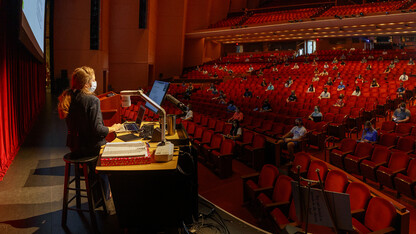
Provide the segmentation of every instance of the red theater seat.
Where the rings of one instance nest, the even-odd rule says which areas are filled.
[[[351,213],[355,213],[364,212],[365,208],[367,207],[368,201],[369,201],[371,197],[370,190],[363,184],[357,182],[353,182],[349,184],[347,188],[346,193],[350,195],[350,203]]]
[[[233,152],[235,144],[233,140],[229,139],[224,139],[226,140],[222,141],[220,150],[215,150],[211,152],[210,157],[210,161],[212,165],[213,170],[218,174],[220,178],[226,178],[231,176],[232,174],[232,162]]]
[[[373,180],[373,181],[377,181],[376,174],[376,170],[381,166],[387,166],[391,153],[386,147],[382,147],[378,146],[380,147],[375,147],[372,154],[371,160],[364,160],[360,163],[360,167],[361,175],[363,176],[363,180],[366,181],[367,178]]]
[[[274,186],[273,192],[271,197],[266,195],[266,193],[261,193],[257,198],[257,202],[264,217],[273,209],[277,207],[288,206],[289,206],[291,197],[292,197],[292,188],[291,181],[294,180],[290,177],[285,175],[279,175]]]
[[[353,139],[349,138],[346,138],[342,140],[340,145],[339,147],[331,148],[330,149],[330,163],[340,168],[343,168],[343,159],[346,155],[351,153],[355,150],[357,142]]]
[[[384,185],[390,188],[394,189],[394,182],[393,180],[397,173],[405,171],[408,165],[409,160],[409,156],[406,153],[402,152],[393,152],[391,155],[389,162],[388,167],[381,166],[377,169],[376,174],[377,179],[380,185],[380,189],[382,189],[383,185]]]
[[[396,217],[396,211],[393,205],[388,201],[380,197],[373,197],[370,201],[368,207],[365,212],[364,222],[361,222],[354,218],[352,219],[352,223],[355,231],[359,233],[368,233],[378,231],[377,233],[381,233],[394,232],[393,223]]]
[[[325,184],[324,189],[328,191],[343,193],[345,190],[348,184],[348,179],[346,175],[342,171],[336,170],[332,170],[328,172],[328,173],[325,180]]]
[[[270,164],[266,164],[261,169],[260,173],[255,173],[243,176],[242,175],[243,185],[243,202],[249,202],[254,201],[261,192],[265,190],[273,188],[275,181],[279,174],[278,168]]]
[[[415,198],[415,194],[416,174],[416,160],[414,159],[412,160],[411,160],[408,166],[406,173],[398,173],[394,178],[394,182],[398,197],[402,193],[414,199]]]
[[[354,155],[349,154],[345,156],[344,161],[344,166],[345,170],[351,173],[358,174],[360,174],[359,165],[363,160],[368,158],[371,156],[373,149],[373,145],[370,143],[366,142],[362,142],[357,144],[356,151],[355,149]]]
[[[264,165],[265,159],[265,151],[264,153],[265,147],[265,143],[266,141],[263,135],[258,134],[254,136],[253,141],[251,145],[247,145],[243,147],[243,160],[255,169],[258,170]]]

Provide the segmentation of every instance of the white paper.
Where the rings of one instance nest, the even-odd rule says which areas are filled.
[[[102,157],[104,158],[115,157],[136,157],[147,156],[147,148],[145,143],[141,141],[136,141],[138,142],[121,142],[107,143],[103,151]]]

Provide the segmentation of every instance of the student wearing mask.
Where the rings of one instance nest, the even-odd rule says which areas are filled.
[[[242,129],[241,129],[239,121],[235,120],[233,120],[232,123],[232,127],[230,131],[230,134],[225,135],[225,137],[233,140],[237,140],[241,138],[242,134]]]
[[[373,128],[371,123],[370,121],[366,121],[364,125],[364,129],[363,130],[361,139],[358,141],[365,142],[376,142],[377,140],[377,131]]]
[[[332,81],[331,77],[328,77],[328,80],[326,84],[324,85],[332,86],[333,85],[333,81]]]
[[[330,97],[330,93],[328,92],[326,87],[325,87],[323,92],[322,92],[318,98],[320,99],[324,98],[325,99],[329,99]]]
[[[403,96],[405,93],[405,89],[402,82],[401,84],[400,82],[400,87],[398,88],[396,92],[398,97],[403,97]]]
[[[100,107],[100,101],[94,94],[97,84],[95,78],[94,69],[84,66],[74,70],[71,81],[71,89],[65,90],[59,98],[58,111],[61,119],[65,119],[68,130],[67,140],[66,144],[74,154],[70,155],[75,158],[98,156],[102,145],[106,144],[105,137],[110,133],[118,130],[123,126],[120,124],[115,124],[110,127],[105,127]]]
[[[268,99],[264,99],[266,100],[264,101],[262,106],[260,110],[260,112],[268,112],[272,111],[271,104],[270,104]]]
[[[295,102],[297,99],[297,97],[295,93],[295,90],[293,90],[292,89],[291,94],[287,99],[286,101],[289,102]]]
[[[251,98],[252,97],[252,93],[247,87],[243,95],[244,98]]]
[[[411,114],[409,110],[407,108],[406,110],[406,105],[403,101],[399,106],[394,112],[392,118],[393,121],[397,123],[401,123],[409,121]]]
[[[264,91],[273,91],[274,90],[274,86],[273,86],[272,82],[270,82],[266,90]]]
[[[314,93],[315,92],[315,88],[314,88],[313,84],[310,84],[310,85],[307,90],[306,92],[309,93]]]
[[[293,157],[295,148],[300,146],[299,145],[300,141],[306,136],[307,131],[305,127],[303,125],[302,118],[301,120],[300,118],[295,120],[295,126],[286,134],[282,137],[282,140],[279,140],[277,144],[281,147],[287,147],[289,154],[290,157]]]
[[[377,81],[376,82],[376,78],[373,78],[373,79],[370,85],[370,88],[373,88],[380,87]]]
[[[182,120],[192,121],[193,117],[193,111],[191,109],[191,104],[188,104],[187,107],[186,115],[180,118],[184,119]]]
[[[308,118],[311,120],[315,121],[316,122],[320,122],[322,120],[323,116],[321,112],[320,113],[320,109],[319,106],[315,106],[314,108],[314,112],[311,113]]]
[[[340,93],[339,98],[334,105],[336,107],[343,107],[345,105],[344,100],[343,101],[344,96],[345,95],[341,94]]]
[[[341,79],[340,83],[337,88],[337,91],[340,91],[345,89],[345,85],[344,85],[342,80]]]
[[[357,97],[361,95],[360,87],[358,86],[356,86],[356,88],[352,94],[350,95],[354,96],[358,96]]]
[[[407,81],[409,79],[407,75],[406,76],[406,72],[402,72],[404,73],[399,77],[399,81]]]
[[[228,122],[230,123],[236,120],[237,121],[241,122],[243,120],[244,116],[243,114],[237,106],[235,112],[233,115],[229,120],[228,118]]]

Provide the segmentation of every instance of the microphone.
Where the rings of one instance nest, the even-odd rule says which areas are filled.
[[[318,173],[320,172],[320,169],[316,169],[315,172]]]
[[[171,95],[170,94],[166,94],[166,99],[168,100],[181,110],[181,111],[186,112],[187,110],[187,109],[186,105],[181,102]]]

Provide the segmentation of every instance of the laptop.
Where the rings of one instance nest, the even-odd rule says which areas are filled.
[[[314,116],[312,117],[314,122],[321,122],[322,120],[322,116]]]
[[[116,132],[133,131],[138,132],[140,131],[140,127],[143,120],[146,108],[146,107],[141,105],[138,111],[138,114],[135,122],[125,122],[123,123],[123,127],[119,130]]]

